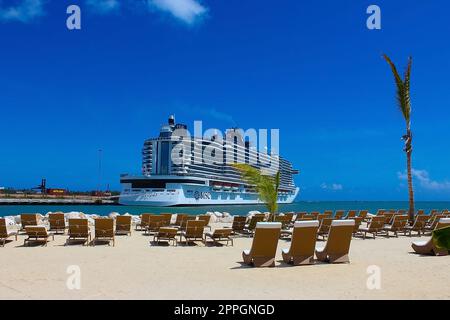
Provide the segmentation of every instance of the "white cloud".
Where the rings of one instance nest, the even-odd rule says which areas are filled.
[[[422,170],[412,169],[411,171],[413,179],[417,181],[422,188],[430,190],[439,191],[450,191],[450,182],[448,181],[443,181],[439,182],[431,179],[428,172],[426,170]],[[397,174],[399,179],[402,180],[407,180],[407,176],[406,172],[398,172]]]
[[[4,8],[1,5],[0,10],[0,21],[5,22],[16,21],[26,23],[30,22],[34,19],[42,16],[45,14],[44,9],[44,0],[23,0],[18,2],[15,6],[11,6]]]
[[[87,6],[91,8],[93,10],[98,13],[104,14],[113,12],[118,10],[120,6],[119,0],[86,0],[86,2]]]
[[[326,190],[339,191],[343,190],[343,185],[341,184],[333,183],[329,185],[325,183],[322,183],[321,186],[322,189]]]
[[[180,20],[187,24],[191,25],[195,23],[207,13],[207,8],[202,5],[198,0],[148,0],[148,4],[151,9],[157,9],[169,13]]]

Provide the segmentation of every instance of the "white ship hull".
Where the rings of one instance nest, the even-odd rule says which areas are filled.
[[[177,206],[197,206],[220,205],[249,205],[262,204],[257,193],[247,193],[242,190],[232,191],[226,191],[222,190],[218,191],[208,186],[184,185],[181,184],[177,185],[171,185],[171,187],[166,189],[132,191],[134,190],[125,190],[120,194],[119,203],[124,205],[162,207]],[[279,194],[279,204],[289,204],[294,201],[299,191],[298,187],[294,193]]]

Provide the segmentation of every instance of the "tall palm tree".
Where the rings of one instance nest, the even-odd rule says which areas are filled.
[[[405,146],[404,151],[406,152],[407,160],[407,175],[409,194],[409,219],[411,223],[414,219],[414,194],[413,190],[411,166],[412,144],[411,119],[411,108],[410,85],[410,79],[412,62],[412,58],[409,56],[408,64],[404,75],[404,79],[402,79],[398,72],[396,67],[389,57],[385,53],[384,58],[390,66],[395,79],[397,90],[397,102],[405,120],[406,124],[406,134],[402,138],[404,141]]]
[[[243,180],[249,184],[254,185],[256,189],[259,194],[260,199],[265,203],[269,212],[270,212],[269,221],[273,221],[277,212],[278,208],[278,193],[280,182],[280,172],[278,171],[275,176],[264,175],[261,171],[247,164],[234,164],[233,166],[239,171],[241,175]]]

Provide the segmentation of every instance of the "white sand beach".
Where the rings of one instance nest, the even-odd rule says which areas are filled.
[[[449,274],[450,256],[438,257],[429,257],[412,254],[411,241],[424,238],[410,237],[366,239],[353,238],[350,251],[350,264],[321,264],[294,267],[283,263],[281,257],[281,249],[289,246],[289,241],[279,240],[276,268],[255,268],[242,265],[241,251],[250,248],[252,239],[241,237],[235,239],[234,246],[206,247],[200,242],[193,246],[152,246],[149,241],[153,238],[135,230],[132,236],[117,236],[115,247],[101,244],[88,247],[77,245],[64,246],[67,235],[59,235],[45,247],[37,246],[23,247],[24,235],[20,235],[18,240],[7,243],[0,251],[2,270],[0,274],[0,299],[7,299],[444,299],[450,299]],[[379,266],[381,273],[381,289],[369,290],[366,284],[369,276],[366,269],[373,265]],[[79,266],[81,273],[81,288],[69,290],[65,282],[71,276],[67,272],[68,266]],[[317,245],[322,246],[323,242],[319,241]],[[220,225],[213,223],[213,228]]]

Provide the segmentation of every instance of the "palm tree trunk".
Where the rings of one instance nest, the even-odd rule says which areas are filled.
[[[405,150],[407,157],[407,177],[408,181],[409,197],[409,219],[411,224],[413,223],[415,215],[414,202],[414,196],[412,178],[412,167],[411,163],[412,145],[412,137],[410,129],[408,129],[407,132],[407,139],[405,143]]]

